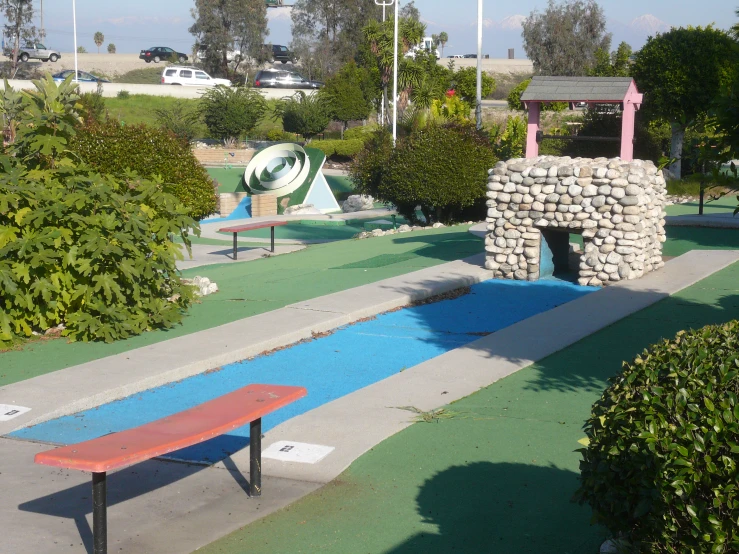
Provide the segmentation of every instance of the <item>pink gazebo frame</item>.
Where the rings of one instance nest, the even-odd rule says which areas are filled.
[[[540,128],[540,121],[541,103],[546,102],[570,102],[571,107],[577,102],[585,102],[589,104],[603,104],[614,103],[621,104],[623,109],[622,120],[621,145],[620,158],[625,161],[632,161],[635,118],[635,113],[640,107],[643,101],[643,94],[639,93],[632,79],[625,95],[619,98],[599,98],[595,100],[587,100],[580,97],[572,98],[529,98],[523,102],[528,111],[528,121],[525,158],[532,158],[538,156],[539,146],[537,140],[537,133]]]

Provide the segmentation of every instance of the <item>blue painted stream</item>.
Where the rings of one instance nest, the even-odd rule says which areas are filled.
[[[205,373],[139,393],[86,411],[52,420],[14,432],[11,436],[40,442],[71,444],[140,425],[186,409],[252,383],[265,383],[305,386],[309,396],[263,418],[263,433],[291,418],[496,331],[594,291],[593,289],[553,279],[546,279],[533,283],[513,281],[491,280],[472,286],[470,293],[456,298],[407,308],[379,315],[375,318],[336,329],[332,334],[265,355],[235,363]],[[216,463],[248,444],[249,428],[245,426],[221,437],[171,454],[172,458],[202,463]],[[459,370],[450,366],[449,371]]]

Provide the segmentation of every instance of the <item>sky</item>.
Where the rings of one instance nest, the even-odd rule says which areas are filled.
[[[169,46],[181,52],[191,53],[193,40],[187,29],[192,23],[191,9],[194,4],[192,0],[76,0],[77,43],[89,52],[98,51],[92,37],[97,30],[106,36],[101,52],[106,52],[108,43],[115,43],[118,53],[135,53],[152,46]],[[598,3],[605,11],[614,46],[624,39],[635,49],[640,48],[649,36],[673,27],[714,24],[718,27],[727,29],[738,21],[735,11],[739,5],[737,0],[704,0],[699,3],[670,0],[602,0]],[[476,52],[477,0],[416,0],[415,4],[427,26],[427,35],[445,31],[449,36],[444,55]],[[483,0],[484,31],[483,36],[483,53],[493,58],[505,58],[510,47],[514,49],[516,58],[525,58],[521,42],[520,21],[534,10],[542,12],[546,9],[547,0],[519,0],[515,2]],[[72,0],[46,0],[43,4],[44,25],[47,34],[46,45],[64,52],[73,51],[73,31]],[[290,8],[268,9],[270,34],[267,40],[272,43],[290,45]],[[34,0],[38,26],[41,0]],[[399,0],[401,8],[409,0]]]

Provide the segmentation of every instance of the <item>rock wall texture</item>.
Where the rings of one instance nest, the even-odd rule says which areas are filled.
[[[487,256],[486,265],[499,278],[536,281],[540,276],[542,231],[560,229],[583,234],[584,247],[579,266],[579,284],[599,286],[622,280],[638,278],[663,266],[661,251],[665,236],[664,224],[665,180],[653,162],[637,160],[626,162],[619,159],[540,156],[529,159],[514,159],[498,163],[489,171],[488,188],[488,233],[485,243]]]

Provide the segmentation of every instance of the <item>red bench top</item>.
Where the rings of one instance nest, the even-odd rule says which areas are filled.
[[[242,426],[305,396],[307,392],[304,387],[253,384],[181,412],[141,426],[76,444],[58,448],[36,454],[34,462],[38,464],[95,472],[105,472],[134,464],[210,439]]]
[[[282,220],[278,221],[264,221],[246,224],[238,226],[222,228],[217,231],[220,232],[231,232],[235,233],[245,231],[254,230],[267,227],[273,227],[286,225],[290,222],[286,220]]]

